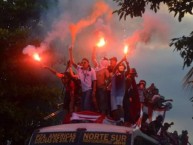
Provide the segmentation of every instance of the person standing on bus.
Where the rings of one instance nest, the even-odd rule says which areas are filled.
[[[116,66],[113,71],[112,82],[111,80],[112,85],[111,90],[111,107],[113,118],[117,121],[124,122],[124,117],[123,100],[125,92],[125,84],[126,74],[126,70],[125,72],[126,67],[123,62],[124,60],[125,62],[126,58],[125,56]]]
[[[43,68],[48,69],[50,71],[59,78],[60,78],[65,88],[64,98],[63,105],[64,110],[68,112],[66,113],[71,113],[78,110],[76,109],[79,108],[79,102],[78,104],[79,100],[78,102],[79,98],[79,95],[77,89],[78,87],[76,85],[69,72],[60,73],[55,70],[52,68],[48,66],[44,65]]]
[[[124,98],[123,105],[124,103],[124,108],[125,124],[126,126],[131,125],[135,125],[138,120],[140,116],[140,113],[141,109],[139,96],[138,91],[137,85],[135,79],[136,76],[137,78],[137,73],[135,68],[129,68],[129,66],[128,61],[127,63],[127,67],[129,70],[129,72],[126,78],[126,86]]]
[[[108,107],[109,109],[108,104],[109,106],[108,102],[107,93],[106,87],[107,89],[107,81],[109,78],[109,72],[107,68],[108,66],[108,59],[104,57],[104,58],[101,59],[99,63],[97,62],[96,55],[96,47],[93,48],[92,57],[92,62],[94,66],[94,68],[96,72],[96,80],[97,78],[96,85],[96,96],[97,102],[99,109],[99,111],[100,113],[108,115]]]
[[[77,74],[81,82],[82,91],[81,104],[81,108],[84,112],[86,110],[93,111],[94,109],[97,110],[98,108],[96,100],[96,74],[93,68],[90,67],[89,60],[87,58],[83,58],[81,62],[82,66],[77,65],[74,61],[74,59],[72,53],[72,47],[69,48],[70,60],[71,62],[75,68],[77,72]]]
[[[113,56],[115,57],[113,57],[109,59],[110,63],[108,67],[107,68],[108,72],[109,70],[109,78],[107,82],[107,92],[108,106],[108,113],[111,117],[112,116],[111,107],[111,89],[112,85],[111,80],[112,82],[113,71],[117,64],[117,57]]]

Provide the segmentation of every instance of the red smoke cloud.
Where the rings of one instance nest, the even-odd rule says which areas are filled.
[[[141,29],[135,31],[132,35],[133,36],[129,36],[125,41],[129,46],[132,49],[136,48],[136,45],[139,43],[146,43],[146,44],[150,42],[153,37],[153,36],[157,36],[158,39],[164,43],[165,40],[168,40],[168,27],[164,21],[160,18],[158,18],[152,15],[148,14],[145,14],[143,18],[144,20]]]
[[[23,54],[26,54],[32,57],[35,55],[33,54],[40,54],[44,52],[47,48],[47,46],[43,43],[38,47],[36,47],[32,45],[29,45],[23,49]]]
[[[72,23],[72,20],[76,18],[76,14],[74,17],[69,11],[63,13],[53,24],[52,29],[51,29],[42,43],[39,47],[32,46],[28,46],[24,49],[22,53],[32,55],[32,52],[37,52],[41,55],[43,51],[47,50],[54,40],[59,40],[60,44],[56,46],[56,48],[60,48],[61,52],[65,52],[57,54],[68,54],[67,49],[67,44],[72,43],[73,46],[75,42],[78,45],[80,49],[88,49],[95,45],[102,36],[107,43],[105,44],[105,48],[100,50],[107,52],[119,49],[123,44],[127,44],[129,48],[129,51],[133,51],[131,49],[136,47],[138,43],[149,43],[153,39],[151,46],[153,46],[154,41],[156,37],[158,41],[158,46],[160,46],[159,43],[166,44],[163,40],[167,40],[169,30],[168,29],[166,23],[159,16],[158,18],[156,13],[155,16],[152,14],[146,14],[142,17],[143,21],[140,28],[132,28],[133,29],[137,29],[135,32],[124,40],[126,41],[122,40],[126,37],[121,37],[122,33],[120,27],[119,28],[120,23],[112,22],[110,18],[112,15],[112,11],[109,5],[104,2],[100,1],[95,3],[92,8],[92,11],[86,17],[79,19],[77,23]],[[81,37],[76,37],[84,28],[84,33],[81,33]],[[135,23],[135,20],[131,19],[131,23]],[[132,27],[128,26],[128,30]],[[83,51],[80,53],[84,55]],[[85,52],[90,53],[89,50]],[[55,44],[54,45],[52,48],[55,48]],[[149,45],[144,45],[144,47],[148,46]],[[90,10],[90,7],[86,8]],[[71,43],[70,41],[71,38]]]
[[[53,40],[54,41],[57,37],[58,38],[62,41],[64,40],[69,32],[71,33],[71,39],[73,43],[71,44],[74,44],[77,34],[83,29],[86,28],[91,25],[96,23],[99,17],[104,16],[103,19],[110,20],[110,19],[112,15],[112,11],[110,7],[104,2],[100,1],[95,3],[92,9],[92,11],[87,17],[83,18],[76,23],[74,24],[70,24],[70,20],[69,17],[64,14],[64,16],[59,20],[53,23],[52,31],[51,29],[46,38],[44,40],[40,45],[39,47],[34,47],[36,46],[29,45],[24,48],[23,53],[32,56],[33,53],[36,52],[40,54],[50,47],[49,46]],[[96,27],[95,29],[97,29]]]
[[[70,27],[71,36],[72,40],[72,44],[74,44],[76,37],[77,34],[83,29],[91,25],[96,22],[97,18],[98,18],[103,15],[105,14],[109,14],[106,16],[109,18],[111,12],[112,12],[109,6],[105,3],[101,1],[96,3],[95,4],[93,8],[93,10],[89,16],[85,18],[80,20],[80,21],[75,24],[71,24]]]

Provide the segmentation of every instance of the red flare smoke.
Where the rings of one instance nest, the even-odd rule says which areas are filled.
[[[109,14],[109,11],[111,11],[110,7],[105,3],[101,1],[96,3],[95,4],[93,8],[93,10],[90,15],[86,18],[81,20],[75,24],[71,24],[69,28],[70,28],[71,35],[72,39],[72,44],[73,46],[76,38],[76,35],[84,28],[89,26],[95,22],[96,22],[97,18],[98,18],[104,14]]]

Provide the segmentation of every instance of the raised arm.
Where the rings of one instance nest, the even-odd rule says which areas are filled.
[[[52,68],[48,66],[43,66],[43,68],[48,69],[48,70],[59,78],[65,77],[64,76],[64,74],[58,72]]]
[[[92,62],[94,66],[95,69],[98,65],[96,58],[96,46],[93,47],[92,56]]]
[[[69,60],[68,59],[67,64],[65,70],[66,73],[71,65],[71,61]]]
[[[113,70],[113,73],[115,73],[118,68],[118,67],[122,62],[126,60],[126,56],[125,56],[121,59],[120,63],[119,61],[118,63]]]
[[[70,65],[69,70],[71,77],[75,78],[76,79],[80,78],[77,76],[79,75],[74,74],[74,73],[71,66]]]
[[[130,68],[129,63],[126,59],[125,61],[126,65],[126,75],[128,75],[130,71]]]
[[[69,52],[70,60],[71,64],[76,68],[77,68],[77,65],[74,60],[72,52],[72,46],[69,47]]]

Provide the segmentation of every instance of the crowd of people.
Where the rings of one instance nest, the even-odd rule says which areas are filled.
[[[163,117],[162,115],[158,115],[156,118],[156,119],[149,123],[146,122],[147,116],[144,116],[143,119],[140,130],[145,133],[159,141],[161,144],[166,145],[191,145],[189,141],[188,132],[187,130],[182,130],[181,134],[178,134],[178,132],[176,130],[172,132],[169,132],[168,129],[174,124],[173,122],[169,123],[165,122],[164,124],[163,121]]]
[[[65,72],[64,73],[60,73],[49,67],[44,65],[44,67],[54,73],[57,77],[61,79],[65,87],[65,94],[64,101],[63,105],[65,110],[69,113],[81,111],[91,111],[98,112],[112,118],[112,119],[116,121],[117,125],[130,126],[137,126],[145,133],[151,136],[163,140],[167,139],[174,144],[178,145],[179,136],[176,132],[172,133],[168,133],[168,129],[172,124],[165,123],[163,124],[166,111],[170,110],[172,108],[171,99],[167,99],[159,94],[159,90],[153,83],[147,88],[145,80],[140,80],[137,84],[136,79],[138,76],[137,72],[135,68],[131,68],[127,59],[125,55],[119,62],[116,57],[112,57],[109,59],[104,57],[97,61],[96,52],[96,47],[94,47],[92,52],[91,59],[91,64],[88,58],[83,58],[80,63],[75,63],[73,55],[73,49],[71,46],[69,49],[69,55],[70,59]],[[152,119],[155,111],[158,111],[159,113],[155,120]],[[188,144],[187,135],[187,130],[186,133],[186,139]],[[183,138],[184,134],[180,136]]]

